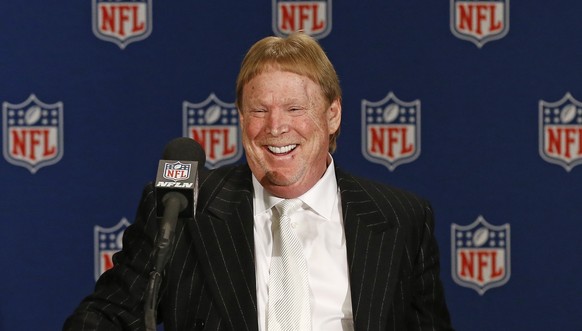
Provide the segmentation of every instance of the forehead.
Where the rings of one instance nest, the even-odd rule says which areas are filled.
[[[322,97],[322,92],[320,87],[308,77],[302,75],[287,71],[271,68],[260,73],[245,84],[243,88],[243,98],[248,100],[250,99],[277,98],[300,99],[310,99]]]

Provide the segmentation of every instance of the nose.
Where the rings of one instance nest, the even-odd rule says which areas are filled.
[[[276,136],[280,135],[289,131],[288,116],[285,116],[284,112],[276,110],[268,112],[265,129],[267,133]]]

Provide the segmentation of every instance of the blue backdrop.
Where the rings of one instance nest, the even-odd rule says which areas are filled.
[[[96,275],[108,266],[108,257],[119,247],[118,232],[133,220],[143,185],[153,180],[164,145],[175,136],[196,135],[215,153],[210,166],[242,161],[233,110],[235,80],[244,52],[259,38],[301,28],[318,38],[335,65],[344,90],[342,131],[334,158],[340,166],[353,173],[413,191],[431,200],[436,213],[436,232],[442,256],[442,277],[454,325],[459,330],[582,330],[582,218],[582,167],[576,167],[582,158],[582,36],[581,3],[577,1],[446,1],[393,0],[385,1],[187,1],[119,0],[51,1],[0,1],[0,101],[2,105],[2,142],[0,210],[0,330],[57,330],[83,297],[93,289]]]

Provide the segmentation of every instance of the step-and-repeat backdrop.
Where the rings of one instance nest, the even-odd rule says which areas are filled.
[[[344,92],[342,133],[335,159],[340,166],[353,173],[413,191],[431,200],[435,211],[442,262],[441,272],[454,325],[460,330],[582,330],[582,165],[582,93],[582,5],[579,1],[441,0],[335,1],[331,0],[193,1],[117,0],[51,1],[32,0],[0,2],[0,85],[2,157],[0,161],[0,271],[0,330],[57,330],[81,299],[92,290],[96,278],[111,265],[111,255],[121,248],[121,233],[132,222],[143,186],[153,179],[164,145],[174,137],[189,136],[201,142],[207,152],[208,168],[244,161],[236,118],[234,85],[241,59],[250,45],[266,35],[285,35],[300,29],[318,38],[337,68]]]

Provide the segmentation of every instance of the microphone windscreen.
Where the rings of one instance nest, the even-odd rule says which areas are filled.
[[[204,151],[200,144],[196,141],[190,138],[184,137],[180,137],[172,140],[167,144],[163,152],[162,159],[167,160],[198,161],[198,169],[202,169],[204,167],[206,160],[206,156]]]

